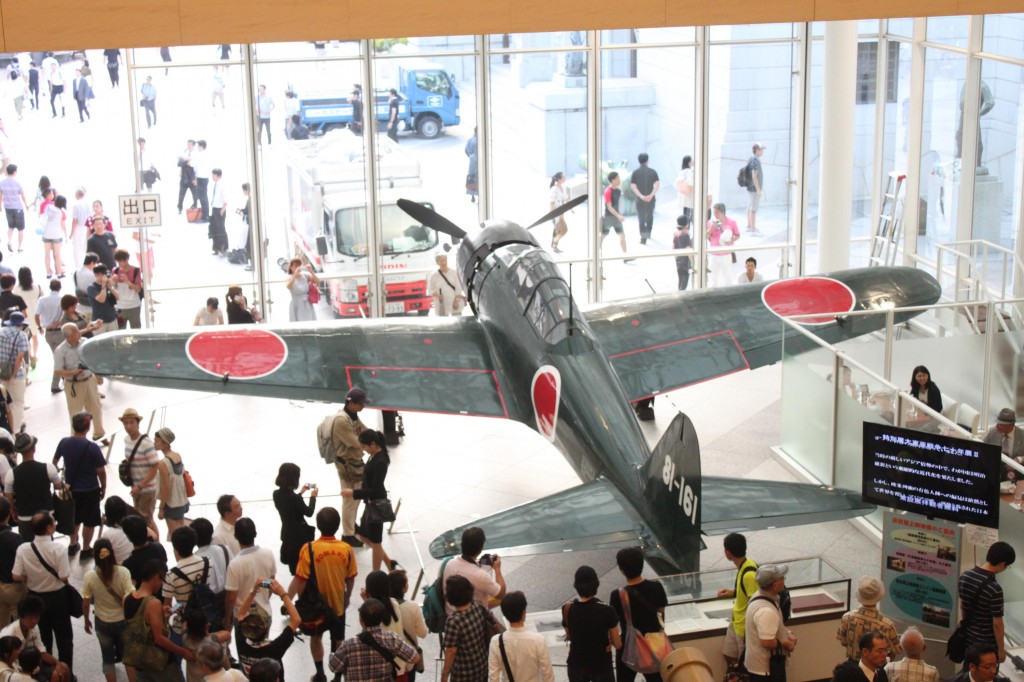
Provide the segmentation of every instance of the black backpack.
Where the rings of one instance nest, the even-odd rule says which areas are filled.
[[[192,585],[192,589],[184,607],[184,614],[197,611],[204,614],[209,622],[211,631],[219,630],[222,622],[222,613],[217,599],[212,589],[207,583],[210,565],[209,558],[203,557],[204,568],[201,576],[195,581],[190,580],[178,567],[171,568],[171,572]]]
[[[752,183],[749,161],[741,167],[737,176],[737,182],[740,187],[745,188],[749,188]]]

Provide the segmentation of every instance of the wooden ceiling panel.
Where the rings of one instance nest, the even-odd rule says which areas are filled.
[[[4,51],[11,52],[139,46],[173,45],[182,44],[183,38],[180,28],[178,2],[165,0],[47,0],[41,3],[22,0],[0,0],[0,15],[3,21]]]

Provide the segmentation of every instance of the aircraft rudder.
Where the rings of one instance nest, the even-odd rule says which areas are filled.
[[[660,541],[665,544],[665,553],[681,564],[693,563],[683,559],[696,556],[702,547],[700,534],[701,522],[701,466],[699,442],[691,420],[684,413],[678,413],[655,448],[646,466],[646,486],[645,495],[651,507],[652,528]]]

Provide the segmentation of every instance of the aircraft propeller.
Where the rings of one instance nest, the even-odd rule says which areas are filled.
[[[554,219],[566,212],[585,202],[589,196],[584,194],[565,203],[551,211],[527,227],[528,230]]]
[[[398,199],[397,205],[410,216],[422,224],[457,239],[461,239],[466,236],[467,232],[433,210],[419,203],[405,199]]]

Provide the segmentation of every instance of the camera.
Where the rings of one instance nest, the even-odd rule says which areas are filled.
[[[308,489],[313,490],[317,490],[319,486],[315,483],[308,483],[307,485]]]
[[[260,582],[260,587],[264,589],[270,589],[272,585],[272,581],[269,579],[265,579]]]
[[[482,554],[479,559],[479,564],[482,566],[492,566],[495,559],[499,558],[497,555],[487,554]]]

